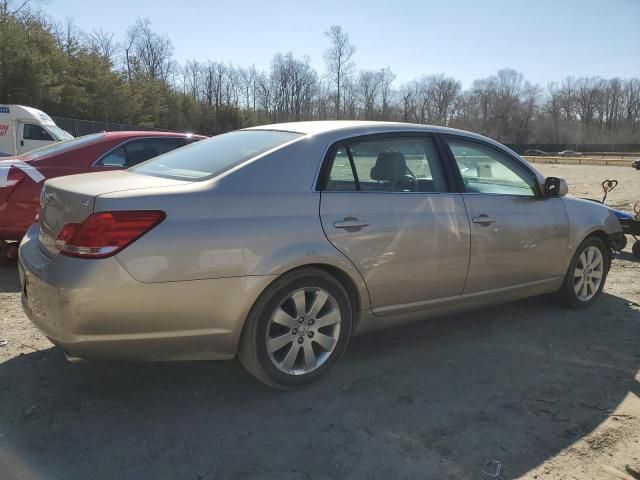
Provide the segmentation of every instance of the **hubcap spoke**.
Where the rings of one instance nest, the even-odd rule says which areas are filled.
[[[290,333],[287,333],[282,335],[268,340],[267,345],[267,349],[270,354],[279,350],[288,344],[293,342],[294,338]]]
[[[582,275],[580,275],[580,280],[575,284],[574,289],[577,293],[578,291],[578,295],[580,295],[581,290],[584,283],[584,281],[582,277]]]
[[[585,250],[581,255],[580,258],[580,263],[582,268],[585,268],[587,264],[587,255]]]
[[[296,292],[291,296],[293,300],[296,310],[296,314],[299,318],[306,314],[306,305],[305,294],[304,290],[300,290]]]
[[[328,300],[328,294],[323,290],[319,290],[316,295],[312,305],[308,314],[310,317],[315,319]]]
[[[315,323],[315,327],[319,329],[331,325],[333,325],[339,322],[341,318],[340,315],[339,310],[335,309],[337,310],[333,310],[322,317],[317,319]]]
[[[293,367],[301,346],[297,343],[293,343],[291,348],[285,357],[282,363],[282,368],[290,371]]]
[[[279,307],[274,314],[272,318],[273,322],[291,329],[295,328],[299,325],[296,319],[292,317],[281,308],[283,307]]]
[[[591,273],[591,277],[595,279],[601,279],[602,277],[602,272],[598,270],[595,270]]]
[[[579,296],[585,300],[588,294],[588,282],[583,282],[582,287],[580,290]]]
[[[319,333],[314,336],[313,341],[317,343],[323,348],[326,350],[332,350],[335,344],[335,339],[327,335],[320,333]]]
[[[313,369],[316,365],[316,356],[310,342],[305,342],[303,345],[304,356],[305,366],[306,370],[309,371]]]

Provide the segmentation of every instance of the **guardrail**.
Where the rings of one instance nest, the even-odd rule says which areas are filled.
[[[559,157],[555,156],[551,157],[535,156],[523,156],[528,161],[534,163],[545,163],[583,165],[619,166],[624,166],[628,167],[631,166],[631,159],[626,159],[618,158],[614,159],[587,157]]]

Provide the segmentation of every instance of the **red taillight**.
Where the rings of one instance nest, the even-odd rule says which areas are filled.
[[[115,254],[129,245],[163,221],[166,216],[163,211],[113,211],[93,213],[82,223],[67,223],[60,231],[56,240],[56,246],[60,249],[60,253],[68,256],[86,258],[104,258]]]

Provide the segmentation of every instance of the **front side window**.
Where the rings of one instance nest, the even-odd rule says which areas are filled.
[[[131,167],[158,156],[178,148],[178,144],[176,138],[150,138],[148,139],[142,139],[129,142],[125,145],[126,153],[126,166]]]
[[[535,179],[529,172],[506,155],[490,147],[471,141],[451,138],[447,140],[463,180],[466,192],[509,195],[536,196],[536,184]]]
[[[24,124],[23,135],[23,139],[28,140],[49,141],[53,141],[53,139],[49,133],[40,125],[34,124]]]
[[[233,166],[301,137],[301,133],[271,130],[242,130],[219,135],[208,139],[196,142],[148,161],[131,169],[135,173],[192,181],[205,180],[212,177]]]
[[[409,192],[446,192],[446,184],[433,141],[430,137],[391,137],[370,140],[350,142],[339,147],[335,152],[325,189],[327,191]]]

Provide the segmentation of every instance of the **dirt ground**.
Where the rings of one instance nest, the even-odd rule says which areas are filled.
[[[548,298],[537,298],[389,330],[354,339],[338,367],[324,381],[298,392],[278,393],[259,385],[234,361],[163,364],[67,363],[58,349],[51,346],[26,319],[21,310],[18,278],[15,265],[0,269],[0,339],[8,342],[0,348],[0,479],[327,479],[331,478],[378,479],[631,479],[640,477],[640,262],[624,251],[615,261],[603,297],[589,310],[577,312],[556,307]],[[617,177],[621,185],[609,196],[613,205],[628,206],[640,197],[640,171],[619,167],[538,165],[545,174],[566,177],[574,195],[599,197],[600,180]]]

